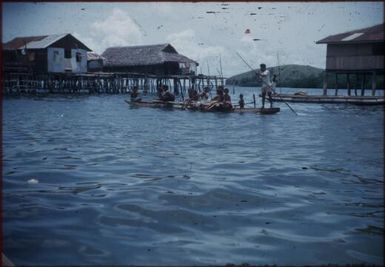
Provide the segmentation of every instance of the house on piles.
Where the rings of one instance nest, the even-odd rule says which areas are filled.
[[[72,35],[68,33],[63,34],[58,34],[38,36],[20,37],[15,38],[7,43],[3,44],[3,55],[4,73],[28,73],[33,74],[60,73],[83,73],[87,72],[87,51],[92,51],[88,47]]]
[[[359,84],[362,90],[361,93],[363,95],[367,77],[371,78],[372,95],[376,94],[375,93],[377,76],[384,75],[384,53],[385,49],[384,34],[384,24],[381,24],[370,27],[347,32],[329,36],[316,42],[318,44],[327,44],[326,69],[326,73],[324,83],[324,94],[326,94],[328,75],[335,75],[336,81],[341,74],[346,79],[347,83],[348,95],[352,92],[350,91],[352,83]]]
[[[183,55],[179,54],[171,44],[159,44],[157,45],[136,46],[116,47],[112,47],[105,50],[102,55],[105,59],[105,63],[103,69],[106,72],[115,72],[134,73],[158,75],[175,75],[196,74],[198,63],[195,61]]]

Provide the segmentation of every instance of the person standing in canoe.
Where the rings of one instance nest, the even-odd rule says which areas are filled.
[[[262,101],[262,108],[264,108],[265,102],[266,94],[268,95],[270,104],[270,108],[272,108],[272,102],[273,104],[272,97],[272,84],[270,78],[270,73],[268,69],[267,71],[266,65],[262,63],[260,66],[259,78],[261,79],[262,83],[261,91]]]

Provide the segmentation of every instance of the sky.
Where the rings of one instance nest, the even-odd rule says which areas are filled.
[[[330,35],[372,26],[383,22],[384,10],[382,1],[377,2],[208,2],[117,2],[113,3],[103,2],[19,3],[3,2],[2,42],[6,42],[16,37],[66,33],[71,33],[92,50],[101,54],[107,47],[118,46],[145,45],[171,43],[178,52],[198,62],[198,73],[213,75],[223,74],[226,78],[250,70],[237,54],[241,55],[253,68],[257,68],[261,62],[269,66],[291,64],[308,65],[325,69],[326,55],[326,45],[315,42]]]

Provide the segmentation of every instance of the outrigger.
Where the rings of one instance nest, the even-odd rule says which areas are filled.
[[[183,102],[161,101],[162,100],[144,101],[133,101],[125,100],[125,102],[132,106],[139,107],[163,108],[174,109],[187,110],[205,112],[212,112],[235,113],[245,113],[268,114],[274,114],[279,112],[281,108],[244,108],[234,107],[230,109],[207,109],[207,105],[201,104],[193,105],[189,103]]]

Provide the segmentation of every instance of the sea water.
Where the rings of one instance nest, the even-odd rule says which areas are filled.
[[[4,98],[3,103],[3,237],[4,253],[17,265],[220,265],[231,263],[294,265],[335,263],[340,264],[362,263],[379,264],[383,263],[384,205],[383,187],[384,183],[384,106],[364,107],[347,105],[289,104],[298,115],[294,114],[284,103],[274,103],[282,111],[274,115],[204,113],[168,109],[134,108],[125,103],[126,95],[101,95],[96,96],[53,96]],[[252,93],[257,95],[257,106],[261,106],[257,89],[235,87],[232,102],[237,102],[239,93],[245,94],[245,102],[252,106]]]

